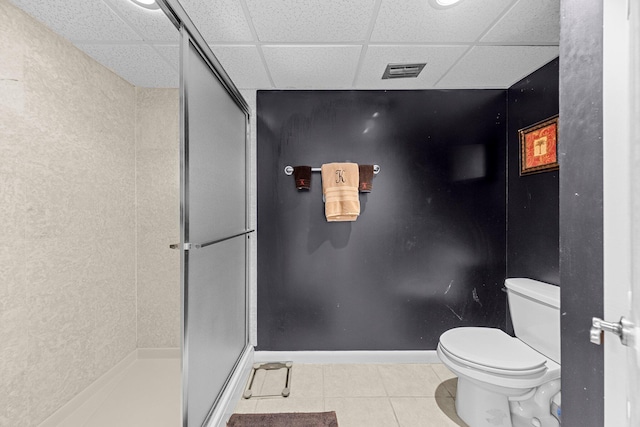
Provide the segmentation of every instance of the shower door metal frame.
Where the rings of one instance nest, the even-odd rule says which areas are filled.
[[[246,101],[213,53],[204,38],[200,33],[195,25],[191,20],[178,0],[156,0],[157,3],[171,22],[175,25],[179,32],[182,26],[188,31],[194,43],[199,49],[204,58],[205,58],[220,81],[234,99],[240,108],[249,116],[250,114],[250,109]]]
[[[157,0],[160,7],[183,35],[181,42],[181,56],[184,55],[185,45],[189,43],[195,47],[214,75],[245,116],[245,212],[244,229],[232,235],[209,242],[188,242],[189,237],[188,160],[188,115],[187,102],[189,91],[188,82],[184,81],[184,74],[182,69],[184,62],[181,58],[180,79],[184,94],[180,101],[181,120],[180,139],[180,149],[181,155],[180,176],[185,188],[181,185],[180,210],[181,232],[179,249],[181,253],[181,308],[182,382],[182,427],[190,427],[187,410],[188,397],[188,375],[189,371],[188,354],[189,335],[188,312],[188,263],[190,250],[199,250],[207,246],[245,235],[245,266],[244,347],[237,358],[232,371],[228,373],[225,383],[213,400],[209,412],[201,426],[206,426],[214,413],[221,397],[240,361],[252,347],[249,341],[249,316],[250,248],[248,241],[253,230],[249,230],[250,195],[250,110],[246,102],[210,49],[206,42],[177,0]]]

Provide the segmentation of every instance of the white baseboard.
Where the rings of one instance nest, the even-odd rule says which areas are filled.
[[[122,379],[125,372],[129,367],[139,359],[180,358],[180,348],[155,349],[149,348],[147,349],[135,349],[113,367],[87,387],[45,420],[37,427],[57,427],[61,425],[71,417],[75,419],[89,418],[102,403]]]
[[[423,351],[256,351],[254,359],[256,363],[266,362],[287,361],[291,361],[295,363],[318,364],[365,364],[369,363],[384,364],[390,363],[401,364],[432,363],[442,363],[437,355],[435,350],[427,350]]]
[[[233,413],[237,404],[241,398],[254,362],[254,350],[252,345],[248,344],[244,351],[242,356],[234,372],[217,405],[217,407],[207,424],[210,427],[225,427],[227,422]]]

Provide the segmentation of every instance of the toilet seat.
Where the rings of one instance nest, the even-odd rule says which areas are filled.
[[[508,377],[524,377],[535,376],[546,371],[548,359],[519,340],[508,335],[501,330],[495,328],[473,327],[463,327],[449,330],[442,334],[439,345],[440,349],[447,357],[460,364],[486,372]]]

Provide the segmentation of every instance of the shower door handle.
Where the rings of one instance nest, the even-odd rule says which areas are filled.
[[[207,242],[203,243],[185,243],[182,249],[187,250],[204,248],[205,247],[218,243],[237,237],[251,234],[256,230],[251,229],[249,230],[245,230],[241,232],[222,238]],[[172,249],[180,249],[180,243],[171,244],[168,246]]]
[[[198,249],[204,246],[200,244],[184,243],[183,247],[181,248],[179,243],[175,243],[177,244],[170,244],[169,247],[171,249],[182,249],[187,251],[193,249],[193,248]]]

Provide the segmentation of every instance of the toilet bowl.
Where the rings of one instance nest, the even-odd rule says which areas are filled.
[[[455,405],[459,417],[472,427],[522,427],[526,426],[559,427],[558,420],[551,414],[551,399],[560,391],[560,364],[559,287],[527,279],[506,279],[506,284],[516,337],[511,337],[500,329],[477,327],[462,327],[449,330],[441,335],[437,353],[443,364],[459,377]]]

